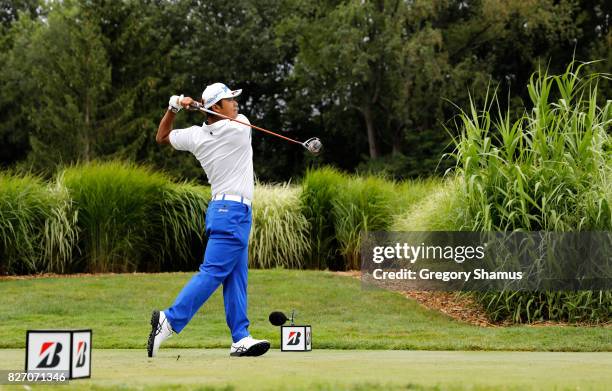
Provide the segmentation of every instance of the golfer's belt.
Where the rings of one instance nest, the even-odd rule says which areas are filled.
[[[251,206],[252,203],[250,199],[238,195],[224,194],[218,194],[212,198],[216,201],[219,200],[226,200],[240,202],[249,206]]]

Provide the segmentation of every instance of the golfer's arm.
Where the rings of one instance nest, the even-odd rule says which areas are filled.
[[[156,142],[159,144],[170,144],[169,135],[172,130],[173,122],[176,115],[171,110],[167,110],[159,125],[156,137]]]

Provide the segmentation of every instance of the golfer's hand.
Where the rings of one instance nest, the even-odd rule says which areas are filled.
[[[177,96],[178,95],[174,95],[170,97],[169,101],[169,105],[168,109],[172,111],[174,113],[178,113],[182,108],[181,102],[185,99],[183,95]]]
[[[194,102],[196,101],[190,97],[184,97],[179,101],[180,105],[184,108],[189,108],[190,105]]]

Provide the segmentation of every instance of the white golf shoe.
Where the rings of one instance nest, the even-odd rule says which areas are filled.
[[[257,340],[253,338],[249,334],[249,336],[243,338],[239,341],[232,344],[230,351],[230,356],[240,357],[241,356],[259,356],[265,354],[269,350],[270,346],[270,342],[266,340]]]
[[[163,311],[154,310],[152,314],[151,321],[151,326],[152,328],[148,340],[147,351],[148,349],[148,357],[152,357],[156,356],[160,346],[162,342],[172,336],[174,332],[167,319]]]

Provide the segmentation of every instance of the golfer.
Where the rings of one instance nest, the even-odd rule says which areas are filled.
[[[203,262],[199,268],[199,272],[190,280],[179,294],[172,306],[162,311],[153,311],[151,322],[152,329],[148,341],[148,357],[156,356],[161,343],[174,334],[181,332],[199,309],[219,286],[223,284],[223,295],[227,325],[230,329],[233,342],[230,349],[230,356],[258,356],[267,352],[270,346],[269,341],[253,339],[248,331],[249,321],[247,315],[248,242],[252,219],[251,201],[253,197],[254,181],[250,127],[209,114],[206,122],[199,126],[195,125],[188,128],[171,130],[176,113],[194,103],[193,98],[175,95],[170,98],[169,107],[159,125],[155,141],[160,144],[169,144],[177,150],[190,152],[198,159],[206,174],[211,185],[212,199],[208,206],[206,217],[206,233],[208,240]],[[243,90],[231,90],[221,82],[206,87],[202,95],[202,103],[205,108],[220,114],[249,123],[247,118],[238,112],[238,105],[235,99]]]

